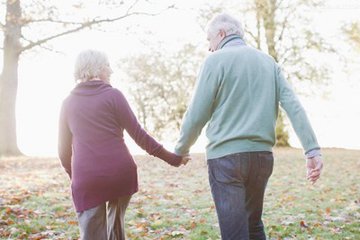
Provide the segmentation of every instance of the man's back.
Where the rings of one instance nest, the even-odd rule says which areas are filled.
[[[260,151],[270,151],[275,141],[275,135],[274,131],[275,127],[278,108],[276,76],[276,65],[273,59],[267,55],[253,48],[243,45],[244,46],[230,47],[222,49],[209,56],[205,63],[210,68],[203,67],[212,72],[208,74],[212,79],[211,84],[216,84],[218,90],[214,98],[212,115],[207,130],[207,135],[209,139],[208,149],[209,153],[215,157],[219,157],[218,155],[228,154],[237,152]]]
[[[209,122],[206,133],[209,141],[207,148],[207,158],[209,159],[221,157],[232,153],[262,151],[271,151],[275,141],[275,127],[279,104],[284,108],[306,152],[312,149],[319,148],[316,138],[303,108],[290,86],[284,78],[279,67],[271,57],[253,48],[243,45],[226,46],[212,54],[206,59],[201,69],[192,101],[185,115],[176,151],[180,155],[188,152],[189,148],[196,140],[205,124]]]

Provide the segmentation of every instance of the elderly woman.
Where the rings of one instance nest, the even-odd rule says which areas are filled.
[[[142,129],[123,94],[118,90],[112,87],[109,82],[112,73],[107,56],[103,52],[88,50],[79,54],[75,67],[75,79],[79,82],[63,103],[60,115],[59,134],[59,156],[62,165],[65,169],[71,180],[72,195],[79,222],[81,239],[125,239],[124,226],[124,216],[131,197],[138,190],[137,173],[137,167],[124,141],[123,131],[126,130],[136,143],[148,153],[162,159],[171,165],[177,167],[188,162],[189,157],[181,157],[169,152],[165,149]]]

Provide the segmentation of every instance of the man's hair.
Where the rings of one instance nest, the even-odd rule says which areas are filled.
[[[75,64],[74,75],[75,81],[82,81],[82,82],[90,80],[90,79],[99,77],[104,68],[109,65],[109,61],[107,55],[103,52],[95,50],[89,49],[90,50],[85,50],[79,53],[76,60]]]
[[[243,40],[244,35],[244,31],[242,27],[242,25],[240,21],[234,17],[226,13],[221,13],[212,18],[209,22],[207,26],[207,32],[212,35],[215,35],[221,30],[225,31],[226,35],[236,34],[240,36]]]

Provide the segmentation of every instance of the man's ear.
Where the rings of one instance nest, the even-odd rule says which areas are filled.
[[[220,37],[225,38],[226,36],[226,32],[225,31],[221,29],[220,32]]]

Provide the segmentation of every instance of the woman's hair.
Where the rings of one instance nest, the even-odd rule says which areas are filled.
[[[83,82],[87,81],[91,79],[100,77],[100,75],[105,67],[109,66],[109,61],[107,56],[104,52],[88,49],[90,50],[85,50],[79,53],[76,60],[75,64],[74,75],[75,81],[79,81]]]
[[[221,30],[225,31],[226,35],[236,34],[240,36],[243,40],[244,34],[244,30],[243,30],[241,22],[227,13],[221,13],[212,18],[208,24],[207,27],[207,31],[212,35],[216,35]]]

